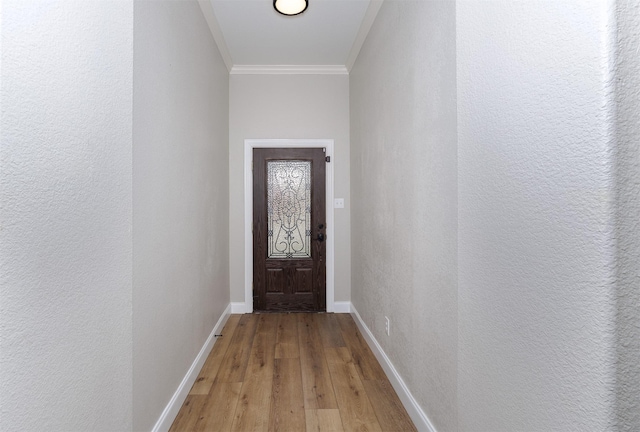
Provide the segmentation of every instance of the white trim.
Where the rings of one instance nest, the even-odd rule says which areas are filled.
[[[210,0],[198,0],[199,4],[209,28],[223,60],[229,72],[232,70],[233,62],[222,31],[217,20]]]
[[[419,405],[384,351],[364,322],[352,303],[351,305],[351,314],[361,331],[369,346],[383,368],[392,385],[416,427],[419,431],[430,432],[436,432],[435,428],[427,416]]]
[[[348,58],[346,64],[346,69],[350,72],[353,67],[361,49],[366,39],[373,24],[382,5],[383,0],[371,0],[361,24],[353,44]]]
[[[160,416],[151,432],[167,432],[170,428],[196,379],[216,341],[215,334],[221,332],[229,317],[231,309],[230,303],[226,308],[211,332],[179,386]]]
[[[352,311],[351,306],[351,302],[347,301],[342,301],[338,302],[334,302],[334,308],[333,312],[338,313],[349,313]]]
[[[231,305],[231,313],[234,314],[241,314],[250,313],[253,311],[251,310],[247,310],[245,302],[232,302]]]
[[[244,310],[248,313],[253,312],[253,298],[252,294],[253,272],[253,242],[251,228],[253,217],[253,185],[251,163],[252,165],[253,148],[326,148],[326,156],[331,156],[331,162],[326,165],[326,229],[327,239],[326,284],[326,306],[327,312],[335,312],[334,295],[334,210],[333,201],[334,193],[333,189],[334,139],[244,139],[244,173],[245,243],[245,304]]]
[[[341,65],[234,65],[230,70],[230,74],[234,75],[238,74],[265,74],[288,75],[294,74],[297,75],[304,75],[308,74],[317,75],[348,75],[348,71],[346,67]]]

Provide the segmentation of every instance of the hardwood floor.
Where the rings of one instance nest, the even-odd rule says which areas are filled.
[[[294,432],[327,431],[365,431],[404,432],[416,430],[391,385],[349,314],[316,314],[292,313],[288,314],[258,314],[232,315],[223,329],[223,336],[217,341],[202,370],[171,427],[170,432],[205,431],[236,431],[247,432],[270,431]]]

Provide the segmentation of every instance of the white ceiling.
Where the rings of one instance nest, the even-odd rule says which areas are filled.
[[[221,51],[227,50],[226,60],[230,68],[247,65],[258,66],[303,66],[340,65],[349,69],[355,59],[381,4],[381,0],[309,0],[308,9],[301,15],[290,17],[281,15],[273,9],[273,0],[208,0],[215,22],[207,17],[219,47],[222,43]],[[205,5],[201,2],[206,15]]]

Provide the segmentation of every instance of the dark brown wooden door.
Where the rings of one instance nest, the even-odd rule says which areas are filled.
[[[255,311],[326,311],[326,260],[325,153],[322,148],[280,149],[253,149],[253,301]]]

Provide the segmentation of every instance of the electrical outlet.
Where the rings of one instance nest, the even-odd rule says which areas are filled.
[[[388,337],[390,334],[390,322],[389,318],[385,316],[385,331]]]

